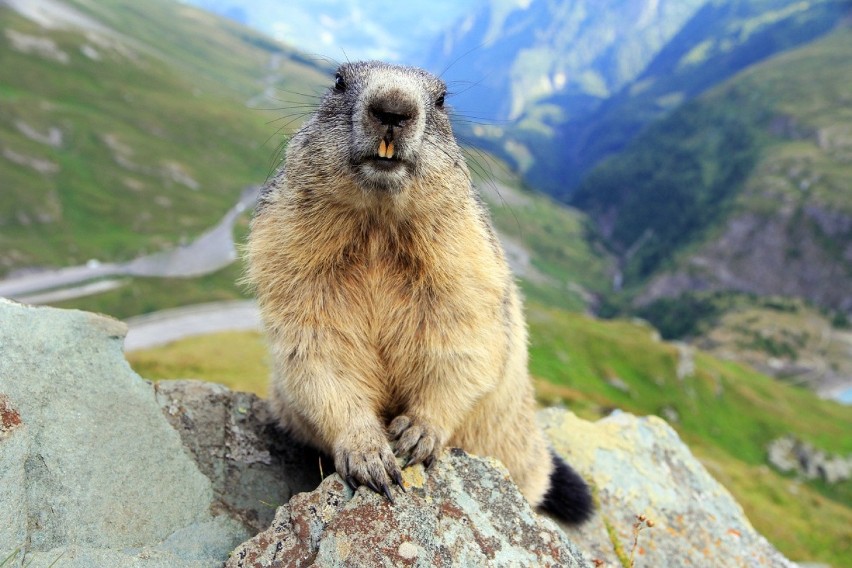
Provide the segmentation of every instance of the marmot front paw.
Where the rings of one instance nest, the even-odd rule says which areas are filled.
[[[354,491],[360,485],[365,485],[377,493],[383,494],[393,503],[393,499],[389,487],[391,480],[404,490],[401,472],[394,455],[385,439],[380,434],[366,436],[362,435],[354,436],[347,442],[337,444],[334,453],[335,466],[338,473],[350,486]]]
[[[389,435],[392,440],[395,454],[400,457],[409,456],[406,466],[423,462],[427,469],[432,466],[442,447],[442,437],[439,431],[423,420],[405,415],[399,415],[391,422],[388,428]]]

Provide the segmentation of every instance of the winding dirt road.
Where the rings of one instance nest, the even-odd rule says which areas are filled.
[[[160,311],[127,319],[129,330],[124,342],[125,352],[161,346],[186,337],[226,331],[261,331],[260,313],[254,300],[240,301],[207,303]]]
[[[97,287],[86,286],[86,283],[107,278],[127,276],[162,277],[193,277],[212,273],[233,263],[237,258],[233,237],[233,227],[238,216],[255,203],[260,187],[250,187],[243,191],[238,202],[229,210],[218,224],[188,245],[140,257],[125,263],[102,263],[91,261],[85,265],[37,272],[16,278],[0,280],[0,296],[28,303],[45,303],[98,292]],[[74,296],[73,289],[79,292]]]

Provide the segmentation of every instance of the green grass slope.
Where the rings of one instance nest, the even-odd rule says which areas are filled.
[[[324,72],[295,53],[247,29],[173,1],[93,3],[82,0],[67,4],[93,26],[45,28],[0,5],[0,222],[0,275],[20,267],[73,265],[94,258],[110,260],[125,259],[188,239],[214,224],[247,185],[262,183],[271,167],[276,143],[264,145],[278,126],[266,123],[286,112],[269,113],[246,108],[251,98],[255,107],[284,106],[260,96],[269,87],[275,97],[294,99],[283,90],[309,93],[325,79]]]
[[[784,553],[797,560],[818,560],[842,567],[852,552],[852,480],[831,487],[820,483],[800,483],[777,473],[765,466],[765,449],[767,442],[791,432],[827,451],[847,455],[852,452],[852,407],[820,399],[808,390],[788,386],[740,364],[722,361],[698,350],[685,357],[682,347],[660,341],[655,331],[647,325],[620,321],[602,321],[537,305],[527,307],[531,336],[531,373],[541,379],[538,383],[539,397],[547,404],[563,401],[591,419],[615,407],[641,415],[652,414],[666,416],[694,451],[741,501],[754,525]]]
[[[844,384],[849,384],[845,378],[852,376],[852,331],[847,322],[832,319],[800,302],[787,302],[761,306],[746,306],[725,311],[697,338],[696,343],[721,356],[749,363],[753,367],[792,384],[814,386],[826,392],[835,392]]]
[[[522,187],[517,176],[508,170],[506,164],[480,150],[467,149],[468,163],[476,185],[491,213],[495,227],[503,238],[510,257],[515,249],[520,248],[529,258],[529,270],[515,270],[523,290],[528,298],[574,311],[583,311],[609,287],[612,274],[615,268],[613,258],[597,239],[588,217],[581,211],[564,205],[541,193]]]

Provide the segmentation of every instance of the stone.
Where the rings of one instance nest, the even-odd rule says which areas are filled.
[[[817,449],[812,445],[791,435],[787,435],[770,442],[767,447],[767,461],[778,470],[785,473],[793,472],[802,477],[809,480],[820,479],[830,484],[843,482],[852,478],[852,456],[833,455]]]
[[[541,411],[537,418],[556,449],[585,479],[591,482],[598,509],[593,519],[578,528],[563,526],[569,538],[580,547],[595,566],[619,568],[635,560],[637,566],[702,566],[795,568],[795,566],[753,529],[740,506],[726,489],[711,476],[668,424],[654,416],[640,418],[618,411],[594,423],[583,420],[566,411],[554,408]],[[653,528],[636,519],[642,514],[653,522]]]
[[[286,505],[279,508],[271,527],[234,550],[226,568],[297,567],[305,566],[340,567],[526,566],[533,567],[554,566],[584,568],[588,566],[581,554],[552,521],[535,513],[510,480],[507,470],[495,459],[469,456],[457,448],[445,452],[428,473],[419,465],[404,469],[405,493],[394,487],[394,503],[364,487],[353,492],[336,473],[325,479],[315,491],[297,495]]]
[[[395,504],[363,487],[353,492],[317,453],[295,444],[277,428],[265,402],[255,396],[196,381],[149,383],[138,377],[124,360],[121,344],[127,327],[115,320],[83,312],[29,307],[0,299],[0,567],[13,568],[183,568],[265,566],[522,566],[604,567],[639,566],[794,566],[753,530],[733,497],[710,476],[666,423],[656,417],[638,418],[619,412],[592,424],[558,408],[541,411],[539,419],[556,450],[591,483],[598,507],[591,521],[577,528],[562,527],[531,509],[498,461],[447,449],[431,471],[415,466],[403,470],[407,493],[393,487]],[[848,470],[848,462],[823,455],[815,466],[836,477]]]
[[[19,550],[7,567],[49,565],[62,554],[62,566],[218,566],[233,547],[250,535],[236,519],[215,516],[210,509],[215,504],[213,487],[183,447],[180,436],[163,417],[152,386],[134,373],[124,359],[121,343],[127,327],[119,321],[85,312],[31,307],[0,299],[0,393],[3,397],[3,432],[0,446],[0,561]],[[93,565],[89,559],[115,553],[115,560]],[[21,515],[26,521],[21,534]]]
[[[231,391],[224,386],[202,381],[180,380],[158,382],[155,387],[156,398],[167,420],[180,434],[184,447],[188,449],[203,473],[211,480],[216,499],[224,507],[256,532],[266,529],[272,521],[277,507],[287,502],[297,493],[315,489],[325,475],[334,471],[330,460],[320,464],[320,453],[295,443],[284,433],[277,429],[267,404],[254,394]]]

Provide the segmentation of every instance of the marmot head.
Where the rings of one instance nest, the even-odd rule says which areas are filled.
[[[464,162],[455,141],[445,105],[446,85],[442,80],[421,69],[370,61],[343,64],[338,69],[333,82],[324,96],[315,114],[295,136],[291,143],[293,156],[288,148],[287,169],[310,160],[313,177],[338,179],[348,176],[360,190],[400,193],[416,178],[437,175]]]

